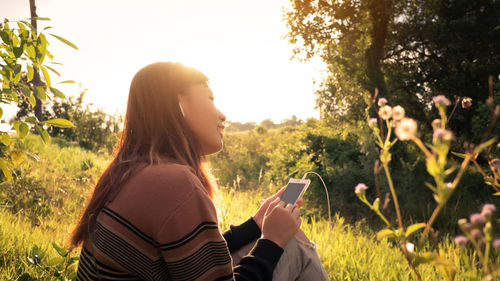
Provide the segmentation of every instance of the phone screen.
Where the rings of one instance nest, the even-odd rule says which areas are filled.
[[[300,195],[303,189],[305,188],[306,184],[304,183],[297,183],[289,182],[285,190],[282,194],[280,199],[287,204],[290,203],[290,204],[294,204]]]

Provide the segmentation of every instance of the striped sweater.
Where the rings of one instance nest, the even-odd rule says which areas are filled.
[[[77,274],[77,280],[256,280],[271,280],[273,271],[283,251],[279,246],[267,239],[259,239],[261,233],[256,223],[251,218],[239,226],[233,226],[223,234],[219,231],[215,207],[201,183],[189,167],[178,164],[169,163],[145,167],[136,173],[126,184],[114,200],[108,202],[98,215],[90,239],[83,244]],[[258,241],[252,251],[233,268],[230,253],[258,238]]]

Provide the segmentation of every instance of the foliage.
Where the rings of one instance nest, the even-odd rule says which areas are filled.
[[[53,98],[65,98],[64,94],[52,85],[49,71],[58,75],[60,74],[46,62],[46,58],[53,59],[52,55],[47,48],[49,44],[46,34],[51,36],[76,49],[75,45],[62,37],[46,32],[51,27],[47,27],[41,32],[37,32],[30,23],[24,20],[13,22],[6,19],[0,24],[0,37],[2,41],[0,45],[0,104],[17,104],[19,96],[33,105],[37,104],[35,97],[43,101]],[[36,130],[44,142],[48,142],[50,138],[45,126],[73,127],[72,123],[66,119],[56,118],[45,120],[39,120],[34,116],[28,116],[27,118],[13,122],[12,127],[16,134],[4,130],[0,131],[1,152],[0,167],[3,173],[2,181],[12,179],[11,170],[12,166],[18,165],[29,153],[25,150],[18,150],[12,149],[12,145],[16,140],[23,141],[32,129]],[[43,84],[33,83],[33,79],[40,71],[44,78]],[[23,71],[27,73],[26,80],[20,79]],[[39,20],[50,20],[46,18],[35,18]],[[4,111],[0,107],[0,117]]]
[[[70,142],[76,142],[82,147],[94,151],[104,151],[111,153],[118,142],[121,128],[120,125],[123,120],[122,116],[108,114],[101,109],[93,110],[91,104],[84,106],[83,102],[86,92],[86,88],[80,92],[78,97],[71,96],[64,100],[53,102],[50,107],[45,107],[43,113],[44,118],[49,119],[57,117],[65,118],[75,124],[75,128],[66,128],[52,127],[47,130],[50,136],[55,137],[60,137]],[[26,113],[32,110],[31,105],[21,100],[18,105],[19,110],[13,120],[19,120],[26,117]]]
[[[38,138],[31,136],[27,138],[35,153],[41,156],[41,163],[31,160],[25,161],[19,165],[18,169],[23,170],[25,179],[18,178],[18,186],[12,188],[21,191],[17,195],[23,197],[40,196],[40,200],[35,200],[29,205],[14,207],[14,201],[19,198],[13,193],[8,204],[2,199],[0,210],[0,280],[15,280],[28,275],[37,280],[59,280],[60,276],[70,281],[76,267],[76,261],[64,272],[66,264],[61,254],[65,253],[63,243],[84,205],[87,195],[92,189],[93,184],[109,160],[109,155],[98,154],[84,150],[76,145],[67,144],[60,146],[55,142],[65,143],[56,137],[50,145],[43,145]],[[372,241],[375,234],[362,222],[353,225],[345,223],[343,218],[336,216],[332,222],[332,236],[328,237],[328,222],[323,218],[317,217],[303,218],[301,227],[310,239],[319,245],[318,253],[326,246],[321,260],[331,280],[382,280],[405,281],[415,280],[407,272],[408,266],[398,256],[398,248],[386,239],[379,241]],[[235,190],[230,187],[219,186],[215,202],[218,213],[220,230],[227,230],[230,224],[239,224],[254,214],[262,199],[274,193],[278,189],[268,190]],[[447,258],[457,266],[457,281],[481,281],[480,276],[474,272],[472,265],[468,262],[473,254],[466,250],[462,251],[447,238],[438,245],[446,252]],[[427,280],[440,280],[439,276],[431,266],[423,265],[421,269],[422,276]],[[33,207],[39,203],[47,205],[50,210],[47,214],[37,212]],[[67,255],[68,261],[78,256],[78,248]],[[90,169],[83,169],[83,162],[92,162],[94,166]],[[27,191],[31,185],[40,186],[40,190]],[[30,260],[39,261],[39,265],[33,264]],[[61,272],[59,278],[53,275],[57,272]],[[473,277],[462,278],[465,273]],[[54,247],[54,241],[61,252]],[[4,183],[3,188],[10,184]],[[34,217],[40,218],[35,222]],[[46,266],[51,270],[45,271]]]
[[[418,267],[423,264],[430,264],[437,267],[445,279],[454,280],[456,276],[456,270],[455,265],[444,257],[444,252],[437,248],[430,251],[424,248],[425,243],[436,219],[455,191],[458,187],[468,165],[473,162],[481,169],[475,160],[479,154],[496,142],[496,136],[488,140],[490,131],[486,132],[480,143],[476,146],[470,144],[466,145],[464,153],[453,153],[464,159],[458,166],[448,160],[451,144],[455,137],[453,132],[449,130],[447,126],[453,112],[448,117],[446,110],[451,103],[446,97],[440,95],[432,99],[441,117],[431,122],[434,129],[432,144],[424,144],[418,136],[418,125],[413,119],[405,117],[405,110],[402,106],[390,107],[385,98],[378,99],[378,113],[379,119],[373,118],[368,121],[376,138],[375,142],[379,149],[379,157],[387,179],[397,217],[397,227],[392,224],[380,210],[380,196],[371,203],[367,200],[365,192],[368,188],[365,184],[360,183],[355,188],[355,192],[359,199],[378,215],[386,225],[386,228],[378,232],[377,239],[388,238],[393,239],[407,261],[411,269],[419,280],[423,280]],[[412,140],[425,155],[427,171],[434,181],[433,183],[425,182],[426,186],[432,191],[434,199],[437,204],[431,216],[426,223],[415,223],[409,226],[405,227],[402,219],[400,206],[395,186],[390,173],[389,164],[392,159],[391,149],[398,140],[404,141]],[[488,215],[478,214],[471,216],[471,225],[465,232],[476,247],[475,252],[480,260],[480,267],[476,270],[481,271],[486,280],[493,280],[498,276],[500,269],[500,262],[491,254],[490,249],[493,239],[492,215],[495,208],[495,204],[487,204],[491,207]],[[500,195],[500,187],[498,183],[500,167],[500,160],[497,158],[489,162],[493,175],[491,179],[485,178],[496,192],[496,196]],[[492,106],[490,123],[493,127],[500,113],[500,104],[496,108]],[[416,249],[414,244],[410,242],[410,235],[423,228]],[[398,138],[390,139],[393,129]],[[482,233],[477,229],[486,224]],[[462,222],[461,227],[464,232],[466,222]],[[488,149],[487,157],[493,157]],[[499,162],[496,167],[492,162]],[[478,234],[471,234],[475,230]],[[479,239],[484,235],[485,239]],[[483,242],[480,246],[479,241]],[[377,108],[374,102],[373,106]],[[500,250],[499,244],[497,250]]]
[[[317,104],[323,117],[336,121],[364,120],[365,101],[377,87],[380,96],[404,107],[409,115],[425,124],[430,123],[435,113],[429,105],[433,95],[445,93],[450,100],[455,100],[454,96],[471,98],[475,101],[483,100],[487,89],[485,78],[489,75],[497,75],[500,62],[500,32],[498,19],[500,15],[500,2],[493,0],[463,0],[455,1],[397,0],[293,0],[291,7],[286,11],[285,18],[288,25],[288,38],[290,43],[295,45],[295,56],[307,59],[314,55],[320,56],[326,64],[329,75],[317,92]],[[475,135],[469,121],[481,111],[475,102],[471,110],[462,112],[450,126],[459,135],[472,141]]]

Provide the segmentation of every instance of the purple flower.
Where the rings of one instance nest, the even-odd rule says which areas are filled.
[[[495,249],[500,250],[500,238],[496,238],[494,239],[492,244]]]
[[[444,105],[442,106],[447,106],[451,105],[451,102],[443,95],[440,95],[433,97],[433,101],[437,106]]]
[[[470,220],[472,224],[476,225],[480,225],[485,223],[485,219],[482,215],[478,213],[475,213],[470,215]]]
[[[488,203],[483,205],[481,215],[482,215],[487,219],[491,218],[493,214],[496,210],[496,206],[494,204]]]
[[[378,106],[381,107],[387,104],[387,99],[385,98],[379,98],[378,102]]]
[[[363,183],[358,183],[360,184],[356,185],[355,189],[355,193],[358,194],[363,192],[367,190],[368,188],[368,186],[367,185]]]
[[[454,238],[454,243],[459,246],[465,245],[468,241],[468,238],[463,235],[459,235]]]
[[[377,126],[377,122],[378,122],[376,118],[371,118],[368,122],[369,127],[373,128],[373,127]]]
[[[433,137],[434,140],[445,141],[450,141],[454,139],[454,137],[453,132],[450,131],[445,129],[439,128],[438,128],[434,130]]]
[[[500,159],[496,158],[492,160],[491,161],[491,167],[495,170],[496,170],[500,169]]]
[[[478,229],[473,229],[470,233],[471,236],[476,239],[480,239],[482,236],[482,234],[480,230]]]

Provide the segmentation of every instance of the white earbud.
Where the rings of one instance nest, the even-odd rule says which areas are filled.
[[[180,101],[179,103],[179,107],[183,116],[185,117],[185,114],[182,107]]]

